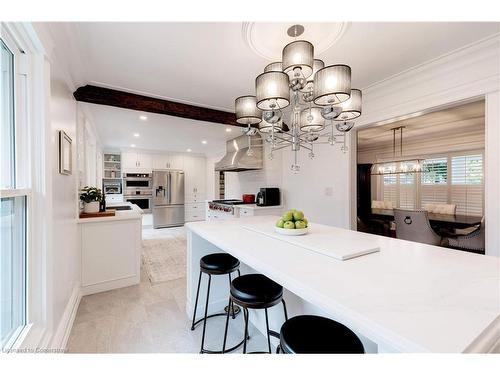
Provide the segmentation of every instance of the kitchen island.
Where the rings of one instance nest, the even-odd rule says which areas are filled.
[[[342,261],[245,228],[266,222],[271,228],[279,217],[261,216],[219,221],[191,223],[187,224],[188,234],[187,283],[187,314],[191,318],[196,294],[200,258],[207,254],[224,251],[240,259],[242,274],[256,272],[264,274],[283,286],[290,316],[307,313],[327,316],[344,324],[358,334],[368,352],[445,352],[449,353],[470,352],[488,352],[499,345],[500,335],[500,259],[428,245],[325,226],[311,223],[309,236],[315,236],[315,230],[331,230],[356,247],[356,243],[372,243],[380,248],[378,252]],[[220,312],[228,302],[228,277],[213,277],[209,305],[209,313]],[[284,319],[280,306],[274,306],[269,313],[271,329],[278,331]],[[262,311],[250,311],[250,322],[262,332],[266,331]],[[203,314],[206,281],[204,277],[199,302],[198,317]],[[331,242],[335,244],[336,236],[332,235]]]
[[[128,209],[116,210],[115,216],[88,218],[82,218],[78,219],[81,259],[81,269],[82,295],[87,295],[140,283],[140,262],[142,243],[142,217],[143,211],[137,205],[127,202],[108,205],[108,210],[119,207]]]

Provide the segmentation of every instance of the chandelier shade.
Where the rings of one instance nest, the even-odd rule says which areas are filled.
[[[338,120],[345,121],[355,119],[361,115],[362,99],[362,94],[361,90],[356,89],[352,89],[350,98],[344,102],[339,104],[342,109],[342,112],[338,118]]]
[[[351,88],[351,68],[346,65],[332,65],[321,69],[316,72],[314,82],[314,103],[321,106],[338,104],[344,102],[350,98]]]
[[[323,61],[319,59],[314,59],[313,64],[313,70],[311,75],[307,78],[306,83],[306,84],[303,89],[299,91],[306,92],[312,92],[314,87],[314,78],[317,71],[323,68],[324,68],[325,65]]]
[[[269,64],[264,68],[264,72],[268,72],[273,71],[280,72],[284,71],[282,69],[282,63],[280,62],[274,62]]]
[[[282,109],[287,107],[290,102],[289,80],[286,73],[275,71],[270,71],[260,74],[256,79],[256,104],[259,109],[266,110]]]
[[[325,120],[321,113],[321,108],[317,107],[310,107],[312,108],[307,108],[301,111],[300,116],[300,129],[307,132],[314,131],[320,131],[324,129],[325,125]]]
[[[257,124],[261,122],[262,111],[256,107],[256,97],[248,95],[236,98],[235,103],[235,107],[236,121],[241,124],[250,125]]]
[[[282,53],[282,63],[283,71],[289,75],[291,79],[296,78],[300,78],[300,76],[295,76],[297,73],[302,75],[302,78],[306,78],[310,77],[313,71],[314,50],[313,46],[309,41],[299,40],[290,43],[285,46]],[[299,68],[301,72],[299,73],[294,71],[295,68]]]
[[[283,128],[282,120],[276,123],[270,123],[265,120],[266,119],[261,119],[263,120],[259,123],[259,131],[262,133],[270,133],[273,129],[274,127],[274,132],[281,132]]]

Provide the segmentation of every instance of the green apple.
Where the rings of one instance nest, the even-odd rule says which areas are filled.
[[[306,228],[308,225],[308,220],[304,217],[302,220],[305,224]]]
[[[294,211],[291,210],[287,211],[283,214],[282,218],[286,223],[286,221],[290,221],[293,220],[293,212]]]
[[[285,223],[283,219],[279,219],[276,223],[276,227],[282,228],[284,227],[284,223]]]
[[[306,223],[304,221],[300,220],[299,220],[295,222],[295,228],[298,229],[302,229],[306,228]]]
[[[284,224],[284,229],[295,229],[295,225],[293,221],[286,221]]]
[[[296,210],[293,213],[293,217],[295,221],[303,220],[304,216],[304,213],[302,211]]]

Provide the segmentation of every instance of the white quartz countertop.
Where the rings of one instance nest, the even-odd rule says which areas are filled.
[[[500,338],[500,259],[491,257],[337,228],[342,237],[353,243],[370,241],[381,248],[379,252],[344,261],[340,261],[265,235],[243,229],[245,225],[266,221],[273,227],[277,216],[259,216],[220,221],[186,223],[187,228],[216,246],[240,259],[244,263],[273,279],[295,294],[327,312],[334,311],[343,317],[343,322],[356,331],[377,343],[405,352],[481,352],[489,350]],[[310,223],[311,233],[315,227],[323,227],[318,224]]]
[[[108,216],[92,218],[81,218],[77,219],[77,223],[82,224],[88,223],[103,222],[115,221],[124,220],[135,220],[133,219],[141,220],[143,212],[143,210],[135,204],[128,202],[119,202],[115,203],[111,203],[106,205],[106,209],[113,209],[114,206],[130,206],[133,208],[130,210],[115,210],[115,216]]]

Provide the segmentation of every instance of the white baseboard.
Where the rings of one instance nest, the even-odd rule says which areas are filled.
[[[74,288],[55,332],[52,338],[50,348],[55,349],[66,349],[67,342],[74,322],[80,301],[82,296],[79,284]]]

